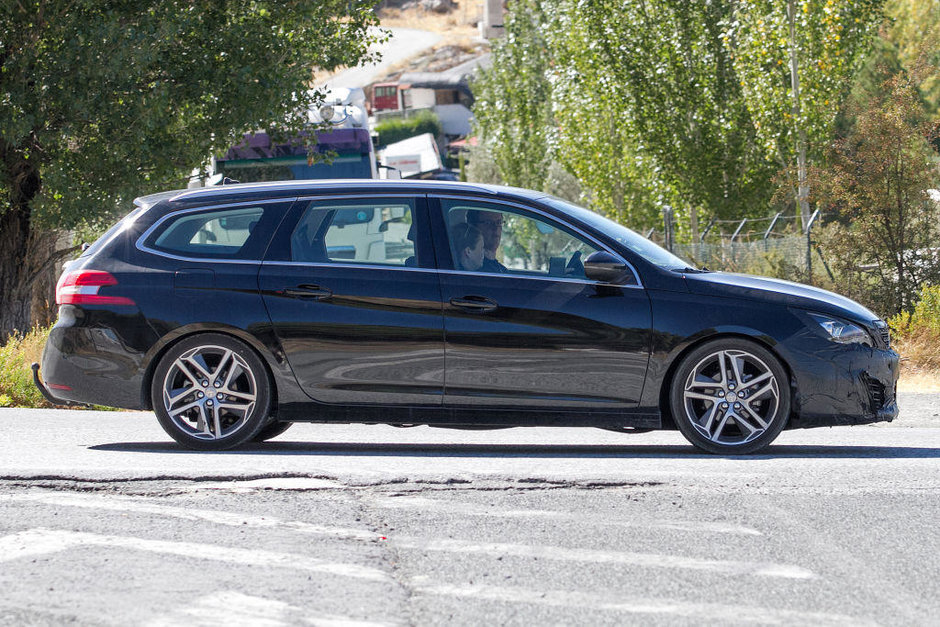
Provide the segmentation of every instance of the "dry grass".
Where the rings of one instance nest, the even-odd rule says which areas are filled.
[[[455,11],[445,14],[435,13],[419,8],[404,10],[395,7],[379,8],[377,12],[382,27],[391,28],[406,28],[429,31],[442,35],[441,41],[433,47],[420,53],[419,56],[428,56],[446,46],[456,46],[468,52],[480,44],[477,22],[482,18],[483,8],[483,1],[464,0]],[[333,74],[340,72],[344,68],[337,68],[334,72],[316,68],[312,75],[313,84],[325,82]],[[391,66],[386,70],[386,74],[394,74],[409,69],[410,59]]]
[[[468,0],[464,0],[458,8],[450,13],[442,14],[432,12],[419,8],[404,10],[397,8],[380,8],[377,12],[383,27],[409,28],[430,31],[444,35],[450,44],[462,38],[470,39],[480,36],[476,25],[483,15],[483,2],[472,2]]]
[[[908,393],[935,393],[940,392],[940,370],[929,370],[917,369],[902,365],[900,377],[898,383],[898,391]]]

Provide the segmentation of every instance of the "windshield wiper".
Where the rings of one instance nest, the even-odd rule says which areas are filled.
[[[687,266],[683,268],[673,268],[672,271],[674,272],[687,274],[688,273],[704,273],[711,272],[708,268],[704,266],[700,269]]]

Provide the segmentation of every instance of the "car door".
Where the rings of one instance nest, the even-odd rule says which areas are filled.
[[[638,406],[649,360],[651,317],[649,298],[637,279],[628,285],[599,284],[585,278],[581,260],[602,246],[584,234],[535,208],[475,199],[439,196],[431,199],[436,249],[440,266],[445,336],[445,405],[551,409],[622,410]],[[486,246],[498,244],[478,268],[474,258],[480,234]]]
[[[401,404],[432,407],[442,403],[444,364],[442,313],[439,284],[427,228],[426,200],[412,195],[319,197],[298,202],[278,232],[260,269],[260,288],[277,338],[300,386],[315,401],[340,404]]]

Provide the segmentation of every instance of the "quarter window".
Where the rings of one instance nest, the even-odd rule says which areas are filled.
[[[149,245],[158,250],[190,257],[221,258],[245,258],[252,237],[266,212],[263,206],[226,208],[195,213],[188,213],[172,218],[164,228],[158,232]]]
[[[335,202],[313,203],[309,206],[291,236],[291,260],[302,262],[331,263],[353,263],[404,266],[416,266],[413,227],[413,207],[410,200],[397,199],[377,200],[371,201]]]

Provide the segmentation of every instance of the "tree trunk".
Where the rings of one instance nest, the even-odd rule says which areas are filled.
[[[798,211],[800,215],[804,232],[807,228],[810,216],[808,199],[809,193],[809,187],[807,183],[806,152],[806,138],[804,126],[801,117],[800,89],[795,24],[796,7],[793,0],[789,0],[787,9],[789,26],[792,106],[792,112],[795,133],[798,176],[798,187],[796,199]]]
[[[0,343],[5,342],[8,336],[16,331],[25,332],[30,327],[32,291],[28,283],[28,271],[26,261],[28,256],[30,223],[29,216],[17,208],[11,208],[0,215]]]
[[[10,193],[6,206],[0,205],[0,342],[4,342],[9,335],[15,332],[26,332],[30,328],[32,305],[32,287],[36,277],[31,263],[30,246],[33,227],[31,219],[31,204],[40,191],[40,176],[37,162],[29,159],[30,149],[37,147],[28,143],[15,147],[0,140],[0,165],[3,169]]]

